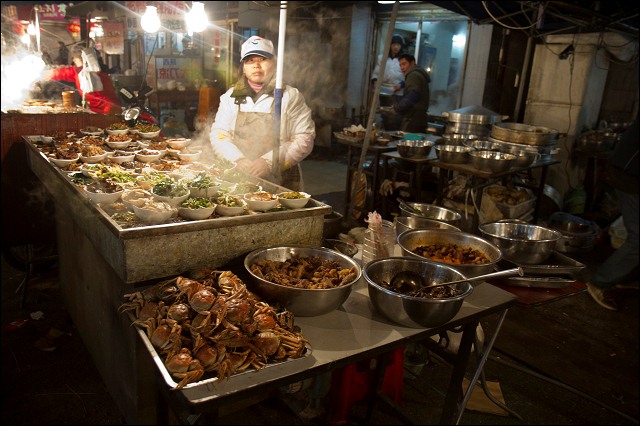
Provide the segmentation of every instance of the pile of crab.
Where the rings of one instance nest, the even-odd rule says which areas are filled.
[[[248,290],[242,280],[230,271],[220,271],[203,268],[182,276],[162,281],[141,291],[124,295],[125,301],[120,307],[120,312],[131,312],[135,314],[134,326],[143,328],[173,378],[179,381],[173,389],[179,389],[209,374],[221,380],[230,378],[233,374],[252,369],[260,369],[268,364],[305,356],[307,341],[295,326],[293,314],[285,309],[276,309]]]

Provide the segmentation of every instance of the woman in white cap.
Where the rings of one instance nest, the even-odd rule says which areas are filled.
[[[235,85],[220,97],[220,105],[210,135],[213,151],[219,157],[236,163],[238,169],[252,175],[272,180],[275,175],[272,170],[274,138],[275,100],[274,96],[276,67],[273,44],[270,40],[253,35],[241,47],[241,76]],[[281,179],[280,185],[291,190],[300,191],[304,190],[301,170],[298,164],[312,152],[315,136],[315,124],[312,119],[312,113],[298,89],[285,85],[282,96],[281,109],[279,162]]]

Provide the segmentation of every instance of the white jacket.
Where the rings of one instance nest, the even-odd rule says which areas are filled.
[[[385,54],[386,59],[385,72],[382,82],[388,84],[398,84],[404,80],[404,75],[400,67],[398,58],[392,58]],[[383,55],[379,55],[377,63],[373,72],[372,79],[378,79],[381,63],[383,59]]]
[[[281,102],[280,149],[279,161],[281,170],[285,170],[299,163],[312,152],[315,138],[315,124],[312,118],[311,110],[306,104],[303,96],[298,89],[286,85]],[[234,136],[236,120],[239,108],[244,112],[262,112],[266,113],[272,111],[275,101],[273,96],[265,94],[261,95],[255,103],[249,95],[245,98],[247,102],[237,105],[232,95],[233,87],[221,96],[219,108],[210,133],[210,140],[214,153],[219,157],[235,162],[244,157],[243,153],[232,142]],[[273,157],[273,150],[261,156],[271,165]]]

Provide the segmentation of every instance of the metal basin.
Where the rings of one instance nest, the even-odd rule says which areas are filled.
[[[401,204],[399,207],[403,216],[410,216],[423,218],[445,222],[450,223],[455,225],[457,223],[461,220],[462,216],[461,214],[452,210],[442,207],[424,203],[409,202],[405,203],[413,210],[410,210]]]
[[[483,237],[498,247],[501,251],[504,258],[517,264],[539,264],[547,260],[551,255],[555,249],[558,242],[562,236],[562,232],[540,226],[525,223],[507,222],[492,222],[480,225],[479,229]]]
[[[438,229],[416,229],[402,232],[397,239],[398,244],[402,250],[404,256],[425,260],[452,267],[462,273],[468,278],[493,272],[496,265],[502,258],[502,254],[500,249],[489,241],[472,234],[448,230]],[[414,253],[415,249],[421,246],[426,246],[431,244],[448,245],[455,245],[461,249],[473,249],[478,251],[485,255],[489,260],[488,262],[479,264],[468,263],[466,264],[456,264],[430,259]]]
[[[471,164],[480,170],[494,173],[498,173],[506,171],[515,163],[516,155],[495,151],[473,151],[468,154],[471,158]]]
[[[398,235],[407,230],[414,229],[445,229],[457,231],[461,231],[458,227],[442,221],[434,220],[413,216],[397,216],[394,220],[396,234]]]
[[[336,309],[346,301],[350,294],[355,283],[360,279],[362,272],[360,265],[350,257],[331,249],[296,246],[283,246],[254,250],[245,257],[244,264],[245,268],[251,277],[253,286],[249,285],[250,289],[269,302],[280,304],[295,315],[305,317],[323,315]],[[337,262],[341,268],[356,270],[354,279],[347,283],[337,287],[325,289],[309,289],[283,285],[263,279],[254,273],[251,269],[251,265],[266,260],[285,262],[290,259],[301,258],[305,257],[319,257],[323,259]]]
[[[475,149],[467,146],[459,145],[440,145],[435,147],[437,157],[441,161],[447,163],[457,164],[461,164],[468,163],[471,158],[469,154]]]
[[[413,297],[398,293],[384,287],[383,282],[389,283],[398,272],[407,271],[417,273],[428,283],[443,283],[448,281],[466,278],[463,274],[451,267],[422,260],[403,257],[393,257],[370,261],[365,265],[363,273],[368,286],[369,297],[375,309],[389,320],[407,327],[415,328],[440,326],[453,318],[459,311],[465,298],[473,292],[473,286],[468,282],[451,285],[455,288],[463,292],[459,295],[451,297],[435,298]]]
[[[549,128],[518,123],[497,123],[492,125],[491,136],[494,138],[505,141],[530,145],[546,145],[556,140],[558,136],[558,131]]]

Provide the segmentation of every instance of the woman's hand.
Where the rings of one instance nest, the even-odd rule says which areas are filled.
[[[248,159],[244,158],[237,161],[237,165],[238,169],[253,176],[264,177],[268,175],[271,171],[271,167],[265,159],[261,158],[252,161]]]

